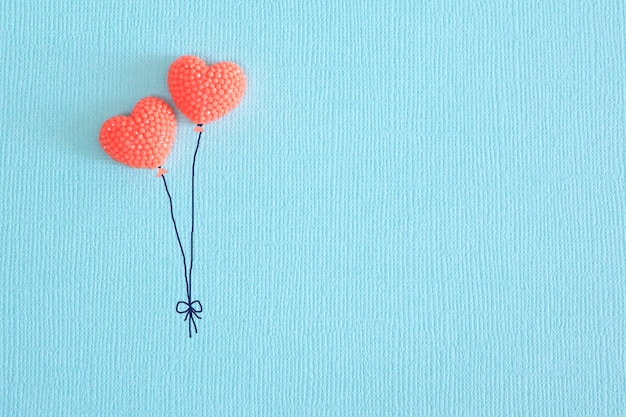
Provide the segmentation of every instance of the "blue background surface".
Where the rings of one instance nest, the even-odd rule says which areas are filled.
[[[5,0],[2,5],[0,148],[2,180],[0,251],[1,361],[0,414],[8,416],[552,416],[623,416],[626,409],[626,148],[626,7],[623,1],[303,1],[105,1]],[[184,298],[184,277],[164,191],[154,171],[129,169],[110,160],[97,143],[101,124],[112,115],[129,113],[140,98],[154,94],[171,101],[165,81],[169,65],[182,54],[196,54],[210,62],[232,60],[244,66],[249,82],[246,98],[232,114],[208,126],[198,159],[194,293],[205,305],[197,336],[190,340],[174,304]],[[187,246],[190,227],[190,173],[195,137],[192,124],[179,114],[178,140],[167,164],[175,208]]]

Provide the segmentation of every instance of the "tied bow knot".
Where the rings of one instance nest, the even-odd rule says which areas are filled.
[[[197,334],[197,327],[195,322],[195,318],[200,319],[202,318],[198,315],[203,311],[202,306],[199,300],[190,301],[190,299],[187,301],[179,301],[176,305],[176,309],[177,313],[185,315],[184,321],[187,321],[189,318],[189,336],[191,339],[191,325],[193,324],[194,329]]]

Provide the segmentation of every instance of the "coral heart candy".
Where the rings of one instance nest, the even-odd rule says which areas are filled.
[[[193,56],[183,56],[175,61],[170,67],[168,75],[168,83],[172,97],[176,105],[185,116],[195,123],[200,125],[209,123],[222,117],[235,108],[243,98],[247,83],[245,74],[242,68],[233,62],[222,62],[209,66],[201,58]]]
[[[155,97],[148,97],[139,101],[134,108],[130,116],[115,116],[107,120],[103,125],[100,132],[100,143],[107,154],[113,159],[134,168],[157,168],[164,164],[172,149],[175,139],[177,125],[175,113],[169,104],[163,100]]]

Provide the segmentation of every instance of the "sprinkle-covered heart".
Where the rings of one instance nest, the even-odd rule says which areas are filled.
[[[163,100],[155,97],[147,97],[137,103],[130,116],[115,116],[107,120],[103,125],[100,132],[100,144],[110,157],[119,162],[135,168],[155,168],[163,166],[174,144],[177,125],[175,113],[169,104]]]
[[[171,94],[176,105],[184,115],[197,124],[206,124],[221,118],[235,108],[243,98],[247,83],[243,69],[233,62],[222,62],[209,66],[200,58],[193,56],[183,56],[175,61],[169,69],[168,82]]]

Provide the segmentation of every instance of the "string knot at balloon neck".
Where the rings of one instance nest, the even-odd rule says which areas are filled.
[[[157,177],[162,177],[164,175],[168,173],[168,171],[164,168],[161,166],[158,167]]]

